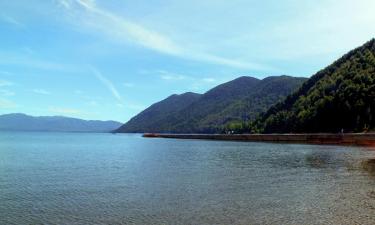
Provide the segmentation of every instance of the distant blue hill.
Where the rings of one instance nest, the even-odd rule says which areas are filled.
[[[58,132],[109,132],[114,130],[120,127],[122,123],[114,121],[85,120],[60,116],[43,116],[37,117],[31,116],[24,114],[19,113],[10,114],[0,115],[0,131],[35,131]]]

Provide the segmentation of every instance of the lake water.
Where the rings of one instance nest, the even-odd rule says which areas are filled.
[[[375,161],[375,150],[370,148],[289,144],[208,141],[200,140],[147,139],[138,135],[62,133],[32,133],[2,132],[0,136],[0,224],[169,224],[173,225],[186,224],[375,224]]]

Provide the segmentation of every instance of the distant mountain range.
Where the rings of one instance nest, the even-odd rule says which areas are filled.
[[[0,115],[0,130],[5,131],[38,131],[71,132],[110,132],[120,127],[122,124],[118,122],[114,121],[83,120],[79,119],[59,116],[47,116],[35,117],[18,113],[10,114]]]
[[[278,133],[301,132],[339,132],[342,130],[345,132],[360,132],[364,131],[375,130],[375,39],[372,40],[346,54],[331,65],[320,71],[303,84],[301,88],[281,102],[268,110],[257,122],[250,126],[249,131],[253,132]]]
[[[301,86],[303,82],[308,79],[286,76],[272,76],[262,80],[252,77],[241,77],[213,88],[204,94],[198,94],[189,92],[181,95],[173,95],[159,102],[154,104],[133,118],[117,130],[117,132],[142,132],[185,133],[213,133],[218,132],[229,123],[239,121],[252,121],[261,113],[266,111],[269,107],[281,100]]]

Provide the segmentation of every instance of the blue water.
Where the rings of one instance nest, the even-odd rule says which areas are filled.
[[[375,150],[370,148],[333,146],[210,141],[198,140],[146,139],[138,135],[126,135],[71,133],[40,133],[2,132],[0,136],[0,224],[198,224],[375,224],[375,161]]]

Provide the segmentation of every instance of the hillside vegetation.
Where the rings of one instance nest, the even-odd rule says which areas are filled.
[[[243,121],[253,121],[261,113],[266,111],[270,106],[283,99],[299,87],[307,79],[287,76],[276,76],[272,77],[268,77],[262,80],[251,77],[241,77],[218,86],[201,95],[192,93],[187,93],[180,95],[174,95],[160,102],[156,103],[133,118],[127,123],[117,130],[119,132],[151,132],[174,133],[214,133],[221,132],[231,124],[241,123]]]
[[[134,117],[129,121],[118,129],[117,132],[134,133],[150,132],[155,131],[156,128],[162,125],[161,122],[166,118],[170,118],[176,113],[190,105],[194,102],[198,100],[201,96],[200,94],[188,92],[180,95],[174,94],[163,100],[152,105]]]
[[[281,133],[300,132],[339,132],[343,129],[346,132],[359,132],[371,130],[375,128],[375,40],[373,39],[362,46],[351,51],[328,67],[320,71],[303,84],[301,88],[281,102],[272,107],[260,118],[255,122],[248,125],[246,132]]]

